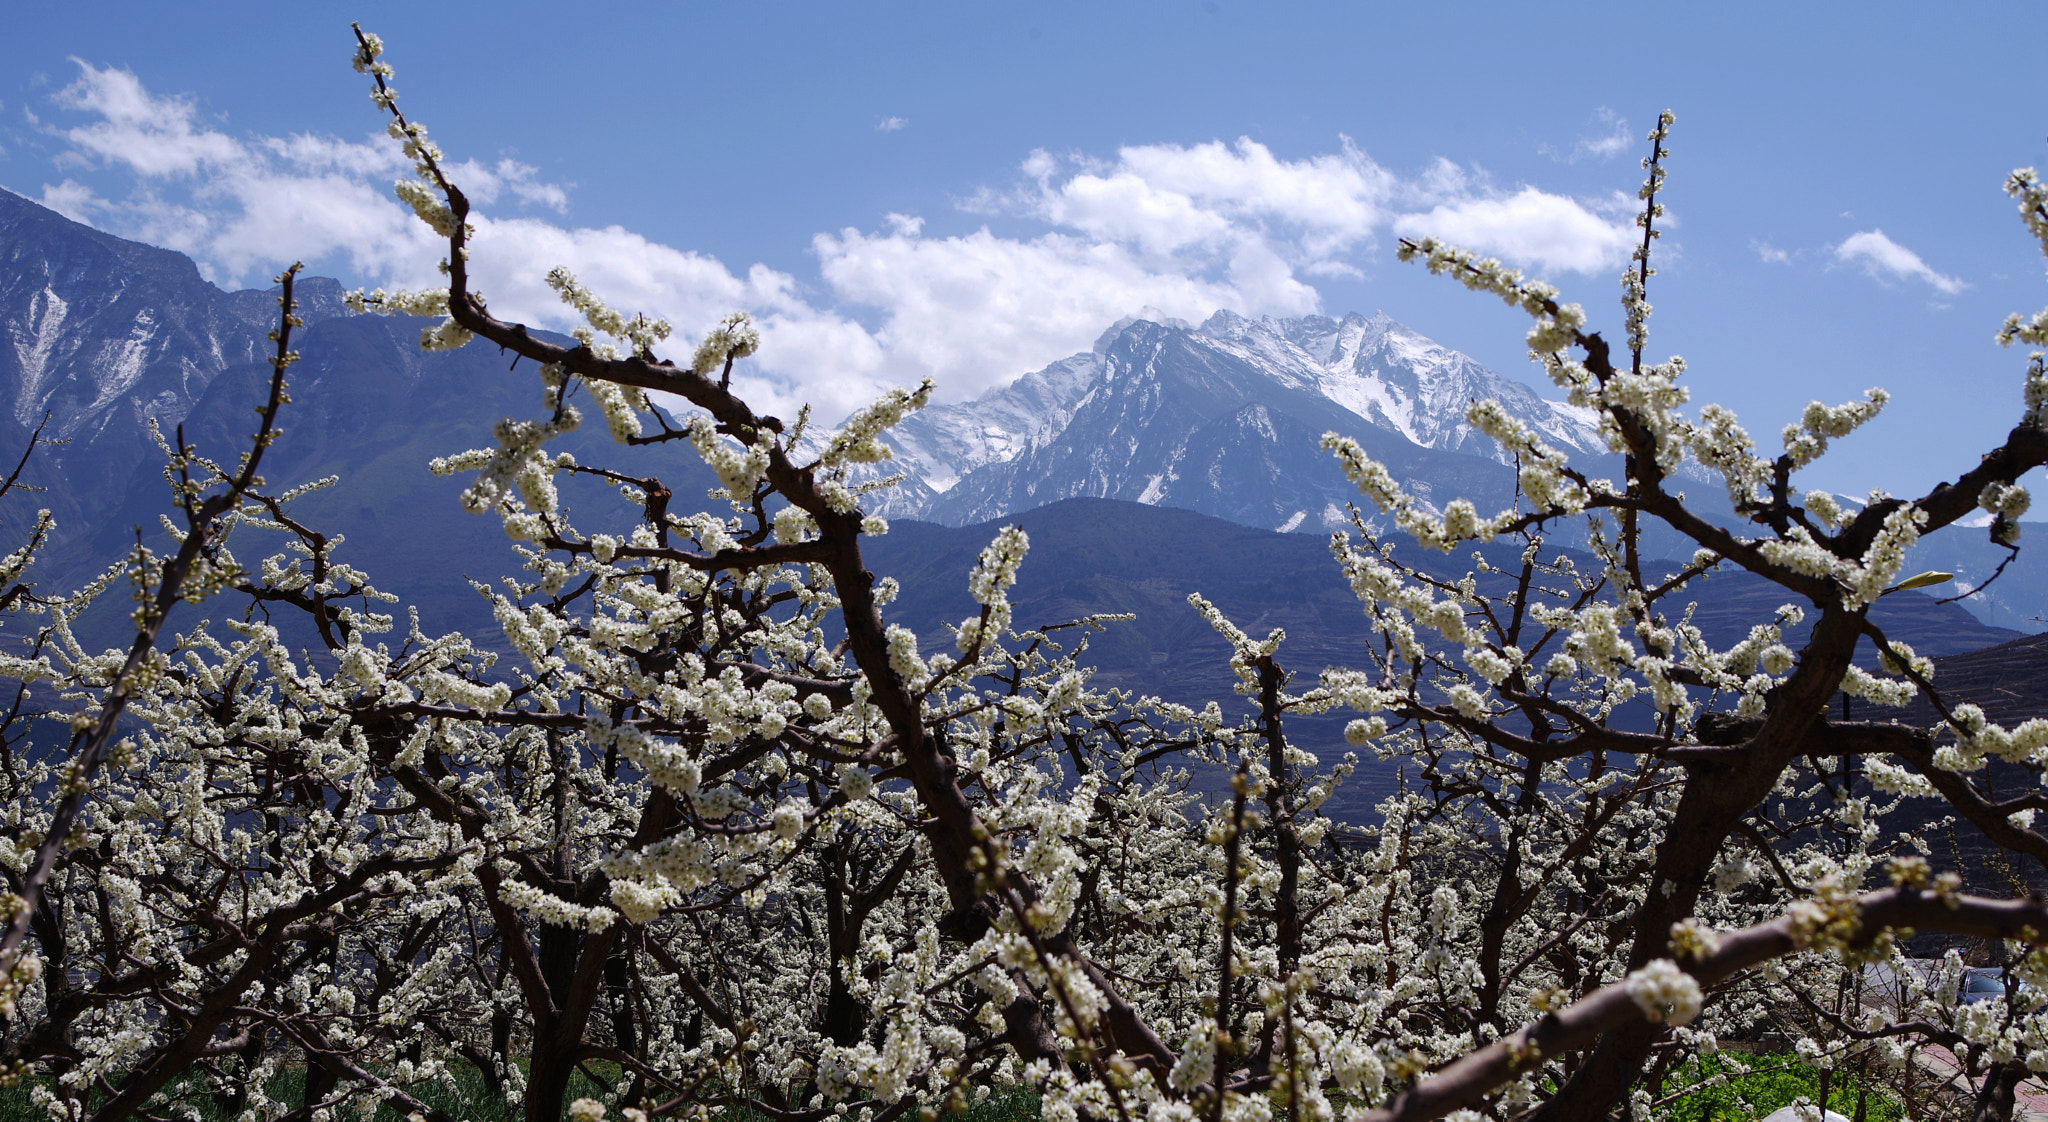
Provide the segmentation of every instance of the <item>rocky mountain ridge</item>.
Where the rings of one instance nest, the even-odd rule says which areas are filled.
[[[0,408],[0,446],[20,450],[47,415],[46,438],[64,442],[42,449],[30,466],[28,480],[43,485],[59,523],[59,543],[92,521],[103,496],[123,488],[136,467],[159,456],[146,430],[151,417],[168,433],[186,418],[207,388],[225,369],[262,360],[279,313],[273,295],[260,290],[228,293],[205,281],[192,261],[180,254],[107,235],[0,189]],[[300,286],[301,317],[312,323],[344,314],[338,282],[313,277]],[[20,514],[8,511],[6,525],[20,524]]]

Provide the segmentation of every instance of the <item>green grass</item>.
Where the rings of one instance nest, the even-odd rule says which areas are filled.
[[[1691,1092],[1658,1113],[1673,1122],[1752,1122],[1799,1099],[1814,1101],[1819,1095],[1820,1072],[1784,1057],[1759,1056],[1752,1062],[1755,1072],[1730,1076],[1725,1083]],[[517,1108],[490,1094],[480,1073],[460,1065],[453,1072],[455,1088],[439,1082],[413,1087],[412,1094],[455,1117],[479,1121],[516,1118]],[[1038,1122],[1040,1097],[1025,1087],[999,1087],[960,1118],[960,1122]],[[31,1103],[29,1084],[0,1089],[0,1122],[49,1122]],[[296,1104],[303,1086],[303,1069],[287,1068],[274,1073],[265,1089],[272,1099]],[[1901,1122],[1904,1110],[1895,1098],[1873,1089],[1866,1100],[1866,1122]],[[200,1122],[230,1122],[211,1095],[195,1094],[164,1112],[179,1117],[186,1105],[196,1112]],[[1853,1119],[1858,1091],[1848,1076],[1838,1073],[1832,1081],[1829,1108]],[[1690,1083],[1728,1071],[1722,1058],[1709,1055],[1679,1076]],[[610,1101],[610,1087],[598,1084],[579,1072],[572,1084],[569,1098],[585,1096]],[[388,1107],[380,1107],[373,1122],[405,1122],[402,1115]]]
[[[1725,1083],[1693,1091],[1658,1113],[1674,1122],[1753,1122],[1802,1098],[1811,1103],[1820,1099],[1821,1071],[1795,1061],[1790,1056],[1760,1055],[1749,1058],[1750,1073],[1729,1076]],[[1837,1072],[1831,1080],[1827,1108],[1853,1120],[1860,1092],[1853,1072]],[[1904,1108],[1896,1099],[1871,1084],[1865,1100],[1865,1122],[1901,1122]],[[1673,1085],[1694,1082],[1731,1071],[1722,1056],[1710,1055],[1702,1057],[1673,1078]]]
[[[1037,1122],[1041,1115],[1039,1094],[1029,1088],[1015,1085],[995,1086],[986,1100],[970,1109],[963,1117],[964,1122]]]

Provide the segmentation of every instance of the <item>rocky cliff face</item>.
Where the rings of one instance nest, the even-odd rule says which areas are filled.
[[[1327,431],[1343,432],[1359,439],[1419,496],[1455,489],[1481,502],[1501,503],[1512,497],[1513,475],[1492,461],[1432,449],[1366,420],[1333,399],[1297,368],[1270,362],[1252,348],[1184,326],[1138,321],[1117,331],[1100,353],[1097,376],[1055,432],[1050,424],[1014,457],[977,467],[932,501],[927,516],[948,525],[978,522],[1073,497],[1110,498],[1193,510],[1268,529],[1319,529],[1345,522],[1345,504],[1357,495],[1319,441]]]
[[[1467,406],[1476,399],[1494,398],[1551,444],[1579,455],[1601,455],[1605,450],[1590,412],[1543,398],[1523,384],[1504,377],[1378,312],[1370,318],[1355,314],[1338,321],[1322,317],[1256,322],[1233,316],[1217,315],[1201,329],[1209,336],[1234,342],[1279,368],[1308,366],[1303,375],[1316,391],[1371,422],[1427,448],[1470,454],[1507,462],[1495,444],[1464,421]]]
[[[0,445],[18,450],[48,414],[46,436],[68,442],[41,451],[25,477],[48,488],[48,502],[60,517],[59,541],[70,541],[96,507],[95,497],[125,485],[136,466],[158,455],[146,427],[153,416],[168,432],[183,421],[218,374],[233,366],[262,360],[278,315],[274,298],[261,291],[227,293],[205,281],[185,256],[106,235],[4,191],[0,191],[0,404]],[[342,312],[338,283],[322,278],[301,286],[301,313],[310,323]]]

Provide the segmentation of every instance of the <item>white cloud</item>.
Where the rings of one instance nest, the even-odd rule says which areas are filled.
[[[1298,161],[1280,161],[1264,146],[1243,137],[1231,148],[1217,141],[1189,147],[1160,145],[1125,148],[1120,154],[1122,167],[1162,190],[1181,193],[1211,211],[1246,223],[1275,224],[1294,235],[1299,252],[1312,259],[1343,251],[1363,241],[1382,219],[1388,199],[1398,190],[1398,181],[1343,137],[1341,152]]]
[[[1910,279],[1923,281],[1943,293],[1952,295],[1961,291],[1966,285],[1962,280],[1939,273],[1927,265],[1919,255],[1891,240],[1879,229],[1854,233],[1835,248],[1835,256],[1839,262],[1860,264],[1870,276],[1879,280]]]
[[[881,120],[876,127],[877,131],[886,132],[900,131],[909,125],[909,121],[905,118],[898,116],[890,116]]]
[[[1198,247],[1210,247],[1236,239],[1236,225],[1224,215],[1198,205],[1186,194],[1159,186],[1128,170],[1111,175],[1077,174],[1056,187],[1043,178],[1036,211],[1054,225],[1072,228],[1099,240],[1129,245],[1154,256],[1166,256]]]
[[[1790,262],[1791,256],[1790,252],[1761,241],[1752,241],[1751,246],[1765,264],[1785,264]]]
[[[836,235],[818,235],[813,241],[825,280],[842,301],[879,310],[883,319],[873,334],[892,381],[907,382],[928,376],[941,379],[949,397],[968,396],[1006,383],[1016,375],[1083,348],[1117,316],[1150,304],[1168,315],[1199,321],[1225,306],[1252,314],[1300,315],[1317,310],[1316,293],[1252,247],[1226,265],[1227,278],[1213,280],[1148,263],[1142,252],[1060,232],[1025,240],[998,237],[986,229],[964,236],[925,239],[913,233],[866,234],[850,227]]]
[[[1086,347],[1109,322],[1145,307],[1195,321],[1226,307],[1253,316],[1310,314],[1322,306],[1311,278],[1360,276],[1381,232],[1431,232],[1522,264],[1563,271],[1603,271],[1627,254],[1626,215],[1528,187],[1503,193],[1480,174],[1443,160],[1409,180],[1380,167],[1346,137],[1334,152],[1288,161],[1253,140],[1123,147],[1112,161],[1032,152],[1016,185],[980,191],[960,208],[998,216],[1024,233],[927,236],[922,216],[889,213],[875,230],[849,228],[812,238],[820,285],[759,264],[745,270],[614,227],[567,225],[568,188],[513,160],[450,162],[450,173],[475,203],[472,272],[498,314],[561,330],[573,319],[541,280],[549,268],[564,264],[621,310],[660,315],[675,324],[681,354],[697,331],[736,308],[754,312],[764,329],[761,356],[736,375],[761,407],[785,413],[806,399],[834,419],[890,387],[932,376],[948,399],[968,397]],[[153,96],[131,72],[79,63],[81,76],[55,99],[86,122],[44,130],[67,143],[59,167],[125,173],[131,184],[125,197],[103,197],[73,176],[43,190],[45,204],[103,229],[190,253],[208,277],[228,286],[261,282],[294,258],[372,286],[435,286],[445,245],[390,196],[391,184],[409,165],[385,137],[236,137],[201,119],[190,99]],[[878,128],[891,132],[909,122],[887,117]]]
[[[91,209],[98,201],[91,188],[68,179],[57,186],[45,185],[40,201],[42,205],[75,221],[89,224],[91,220]]]
[[[1604,106],[1599,108],[1588,122],[1589,132],[1576,140],[1570,147],[1561,149],[1549,144],[1539,145],[1539,152],[1561,162],[1573,163],[1583,159],[1608,159],[1627,151],[1638,139],[1630,130],[1627,120],[1619,116],[1612,110]]]
[[[409,162],[382,136],[353,141],[311,136],[240,138],[200,125],[190,99],[153,96],[131,72],[80,63],[80,77],[55,97],[63,108],[97,115],[90,123],[56,131],[71,146],[56,159],[60,167],[119,167],[137,176],[137,186],[126,199],[103,199],[70,179],[43,192],[51,208],[128,236],[191,254],[209,278],[231,286],[260,280],[295,258],[344,262],[364,279],[430,283],[441,243],[392,199],[388,184],[409,172]],[[568,204],[564,187],[540,182],[534,168],[507,159],[488,165],[466,160],[450,166],[475,201],[489,206],[504,197],[560,211]]]
[[[75,147],[67,159],[81,163],[97,158],[124,163],[146,177],[189,173],[237,163],[242,146],[223,133],[194,129],[195,107],[189,98],[152,96],[133,73],[113,68],[99,69],[74,58],[82,73],[78,80],[58,93],[56,103],[67,109],[99,114],[99,120],[64,133]]]
[[[1407,237],[1432,236],[1478,251],[1545,270],[1596,273],[1617,267],[1627,258],[1634,239],[1629,227],[1603,219],[1575,200],[1527,187],[1510,196],[1459,199],[1440,204],[1425,213],[1404,215],[1393,222],[1394,231]]]

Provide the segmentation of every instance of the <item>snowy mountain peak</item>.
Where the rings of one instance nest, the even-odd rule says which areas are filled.
[[[1006,515],[1079,494],[1201,509],[1255,525],[1311,529],[1340,523],[1352,492],[1317,445],[1324,432],[1335,430],[1360,438],[1379,454],[1406,461],[1418,495],[1449,497],[1448,488],[1476,486],[1510,501],[1514,484],[1497,447],[1463,420],[1468,403],[1483,397],[1497,400],[1551,443],[1573,453],[1599,454],[1602,444],[1589,416],[1498,375],[1384,314],[1255,319],[1221,309],[1197,327],[1149,308],[1118,320],[1091,347],[971,401],[933,407],[904,421],[890,438],[896,457],[881,469],[906,475],[903,486],[871,500],[878,514],[960,523]]]
[[[1190,329],[1191,325],[1185,320],[1168,316],[1157,308],[1147,305],[1135,313],[1118,319],[1094,342],[1092,349],[1097,353],[1105,353],[1126,330],[1139,323],[1147,323],[1182,330]],[[1235,315],[1226,311],[1219,311],[1216,315]]]
[[[1592,415],[1559,402],[1547,402],[1524,385],[1504,379],[1467,356],[1438,343],[1380,311],[1369,317],[1354,313],[1338,320],[1318,316],[1254,321],[1222,311],[1201,327],[1202,333],[1274,365],[1277,382],[1288,385],[1306,385],[1372,423],[1424,446],[1502,458],[1489,440],[1464,423],[1465,408],[1473,399],[1496,398],[1551,443],[1570,451],[1597,454],[1604,450]]]

